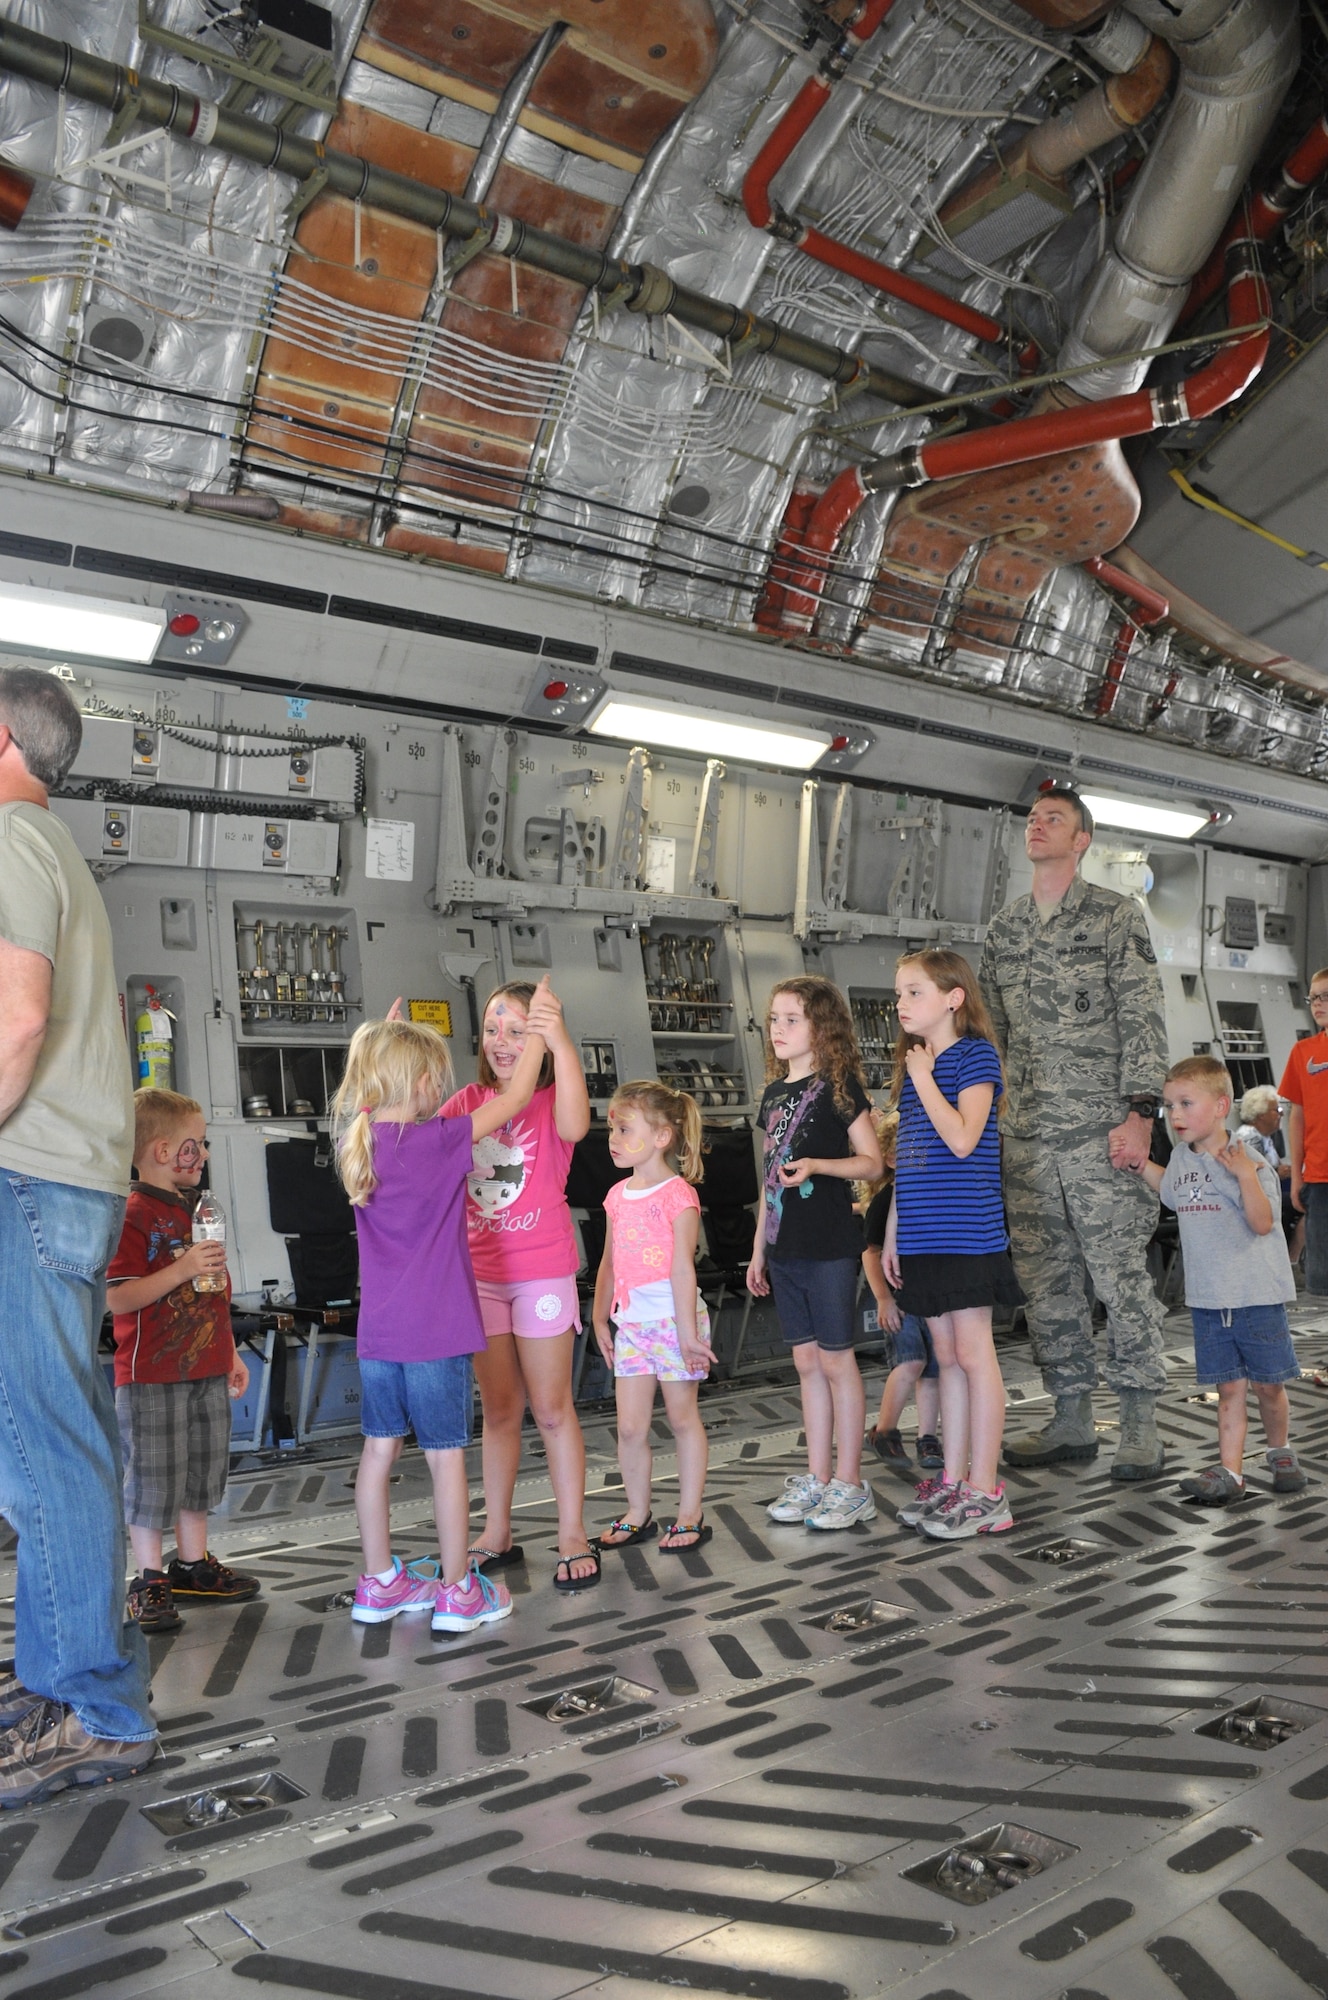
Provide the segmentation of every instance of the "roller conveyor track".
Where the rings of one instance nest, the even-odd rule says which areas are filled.
[[[927,1544],[892,1523],[906,1488],[882,1472],[878,1521],[842,1537],[771,1525],[762,1506],[799,1461],[797,1390],[774,1372],[767,1383],[706,1393],[713,1452],[709,1545],[678,1559],[648,1545],[606,1558],[599,1590],[554,1595],[551,1504],[537,1468],[518,1492],[526,1565],[506,1572],[517,1606],[511,1620],[457,1640],[433,1638],[420,1618],[361,1629],[328,1603],[358,1568],[347,1455],[237,1475],[213,1544],[264,1579],[263,1598],[235,1609],[189,1609],[184,1631],[153,1643],[155,1701],[170,1754],[146,1777],[0,1821],[2,1998],[166,1993],[217,2000],[244,1987],[390,2000],[472,1995],[544,2000],[587,1988],[673,1986],[764,2000],[837,2000],[879,1993],[905,2000],[1283,2000],[1328,1988],[1328,1392],[1307,1379],[1292,1387],[1295,1438],[1312,1481],[1305,1494],[1273,1498],[1253,1433],[1246,1501],[1215,1512],[1182,1503],[1172,1477],[1131,1489],[1108,1480],[1109,1434],[1098,1463],[1012,1477],[1017,1528],[991,1543]],[[906,1876],[994,1826],[1007,1856],[1027,1831],[1044,1863],[998,1862],[1013,1885],[976,1904]],[[1212,1461],[1216,1412],[1195,1403],[1184,1315],[1169,1321],[1172,1384],[1161,1413],[1173,1472]],[[421,1555],[433,1544],[422,1459],[410,1452],[394,1495],[398,1546]],[[245,1820],[172,1828],[166,1803],[226,1785],[250,1799]],[[608,1418],[589,1423],[591,1523],[606,1523],[618,1495]],[[1025,1349],[1004,1349],[1015,1429],[1036,1416],[1040,1391]],[[1230,1743],[1202,1730],[1259,1696],[1280,1726]],[[1304,1368],[1328,1358],[1328,1311],[1295,1311]],[[672,1500],[667,1432],[657,1426],[661,1514]],[[593,1706],[616,1676],[615,1707]]]

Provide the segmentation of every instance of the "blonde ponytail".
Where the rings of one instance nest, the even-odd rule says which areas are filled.
[[[373,1167],[373,1113],[381,1111],[417,1114],[427,1104],[425,1115],[433,1115],[453,1088],[453,1071],[447,1043],[433,1026],[406,1021],[384,1020],[364,1023],[352,1036],[343,1077],[332,1103],[332,1121],[338,1172],[352,1206],[365,1206],[378,1184]]]
[[[704,1143],[701,1113],[694,1097],[685,1091],[676,1090],[657,1079],[643,1079],[624,1083],[613,1094],[608,1110],[638,1108],[651,1126],[668,1128],[673,1136],[665,1158],[685,1180],[694,1185],[702,1180],[704,1173]]]

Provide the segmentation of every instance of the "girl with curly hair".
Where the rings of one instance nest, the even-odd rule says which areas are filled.
[[[764,1201],[746,1283],[756,1297],[773,1293],[784,1337],[792,1348],[800,1382],[809,1470],[791,1475],[768,1511],[772,1519],[830,1531],[872,1519],[876,1511],[870,1485],[862,1481],[860,1460],[865,1417],[864,1389],[853,1349],[854,1313],[863,1236],[852,1206],[852,1181],[879,1179],[883,1167],[850,1009],[843,993],[825,978],[810,976],[783,982],[772,992],[766,1027],[767,1084],[756,1121],[765,1133]]]

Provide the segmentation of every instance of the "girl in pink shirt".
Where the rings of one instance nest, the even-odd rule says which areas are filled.
[[[467,1202],[468,1244],[479,1295],[486,1347],[473,1358],[483,1410],[482,1461],[486,1521],[470,1560],[478,1567],[503,1568],[523,1558],[513,1539],[511,1510],[520,1461],[522,1424],[527,1398],[540,1431],[559,1518],[556,1589],[590,1586],[599,1580],[599,1563],[584,1526],[585,1453],[571,1387],[573,1346],[580,1323],[575,1279],[580,1259],[564,1188],[574,1146],[590,1128],[590,1107],[580,1062],[555,995],[541,994],[537,1026],[549,1049],[533,1099],[476,1146]],[[478,1082],[459,1091],[443,1109],[448,1117],[471,1112],[508,1091],[525,1043],[534,985],[511,981],[492,992],[484,1008]]]
[[[711,1535],[701,1512],[709,1446],[698,1408],[698,1384],[716,1357],[710,1344],[708,1316],[694,1274],[701,1206],[693,1184],[702,1178],[702,1127],[696,1100],[655,1080],[623,1084],[608,1108],[609,1150],[616,1167],[632,1167],[631,1178],[612,1187],[606,1198],[606,1241],[593,1301],[594,1330],[601,1352],[615,1377],[619,1461],[626,1495],[626,1512],[598,1538],[603,1548],[626,1547],[656,1533],[650,1509],[652,1465],[650,1429],[657,1380],[677,1447],[679,1514],[658,1541],[661,1552],[679,1553],[698,1546]]]

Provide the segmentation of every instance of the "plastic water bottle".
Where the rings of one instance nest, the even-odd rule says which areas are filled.
[[[227,1228],[224,1210],[214,1194],[209,1190],[203,1190],[195,1207],[192,1225],[192,1239],[194,1243],[205,1242],[226,1243]],[[200,1293],[224,1293],[227,1285],[227,1276],[224,1268],[214,1273],[204,1273],[194,1279],[194,1290]]]

